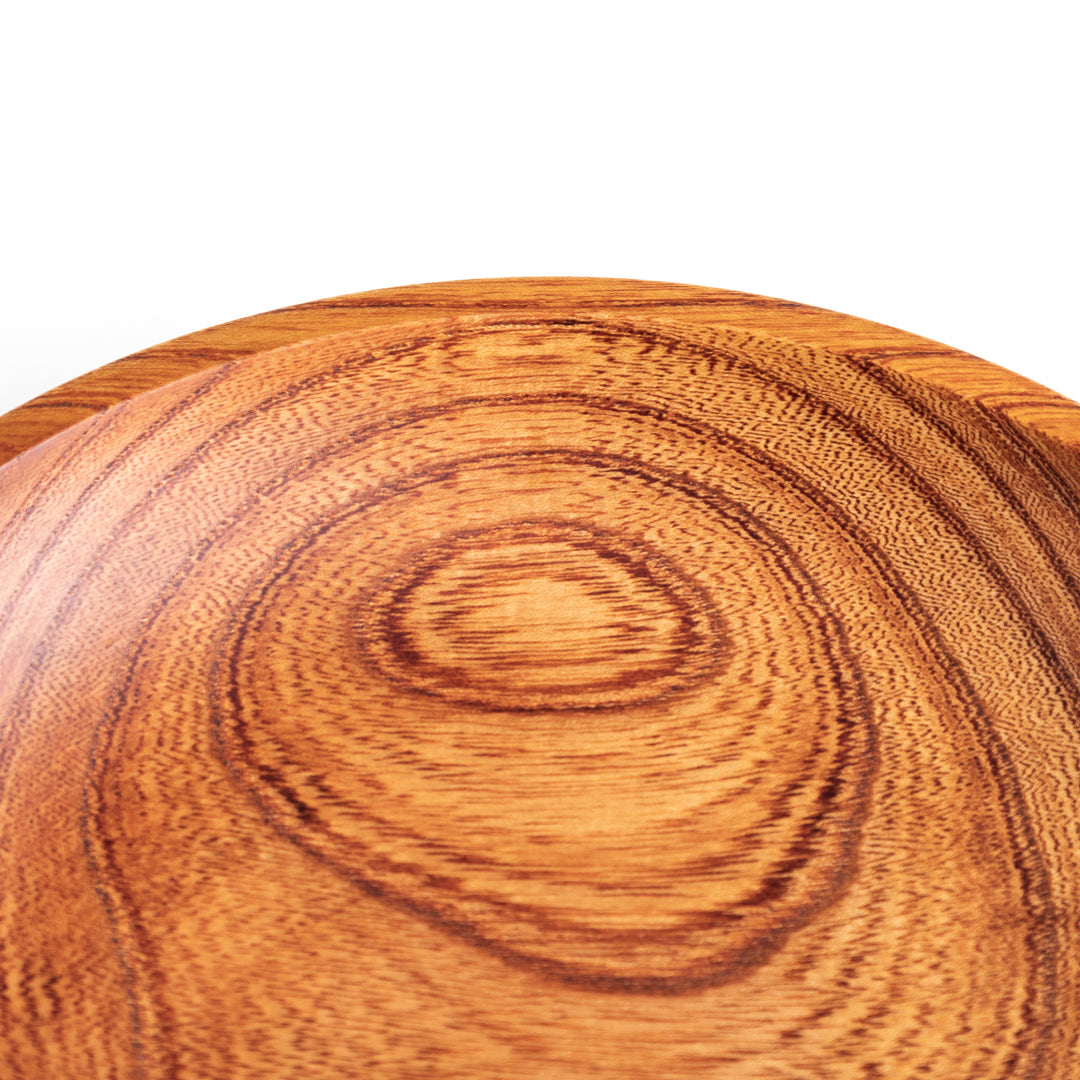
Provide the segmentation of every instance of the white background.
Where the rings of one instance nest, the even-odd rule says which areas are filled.
[[[537,274],[623,276],[735,288],[829,307],[914,331],[984,357],[1080,398],[1080,370],[1074,328],[1077,244],[1077,39],[1066,3],[700,3],[240,3],[104,3],[22,4],[7,16],[0,70],[3,110],[0,411],[119,356],[210,324],[327,295],[433,280]]]

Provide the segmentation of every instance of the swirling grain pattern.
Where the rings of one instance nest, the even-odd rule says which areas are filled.
[[[70,415],[0,470],[0,859],[0,1076],[16,1078],[691,1078],[1064,1078],[1077,1076],[1080,730],[1080,463],[1062,434],[1080,434],[1076,408],[989,366],[971,394],[980,363],[892,330],[759,298],[646,284],[527,281],[440,286],[324,302],[263,318],[292,341],[249,348],[253,321],[217,330],[218,349],[178,342],[183,371],[136,357],[90,419]],[[15,415],[8,441],[24,438],[46,402]],[[118,376],[108,370],[68,397],[82,401]],[[370,319],[362,325],[318,322],[329,310]]]

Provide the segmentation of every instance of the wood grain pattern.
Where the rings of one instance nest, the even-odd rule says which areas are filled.
[[[0,420],[11,459],[0,470],[0,1076],[15,1078],[692,1078],[1043,1078],[1077,1077],[1080,793],[1080,408],[993,366],[889,328],[748,295],[645,283],[534,279],[415,287],[307,305],[191,336],[109,367]]]

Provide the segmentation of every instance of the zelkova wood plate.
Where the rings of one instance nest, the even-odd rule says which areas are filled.
[[[1077,1078],[1080,795],[1080,408],[1022,378],[924,339],[849,317],[740,293],[628,281],[527,279],[432,285],[310,303],[178,339],[70,383],[0,420],[0,715],[0,1076],[12,1080],[272,1080],[321,1078],[859,1080]]]

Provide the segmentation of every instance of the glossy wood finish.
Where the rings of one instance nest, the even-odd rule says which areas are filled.
[[[1005,371],[914,336],[844,316],[743,294],[648,283],[535,279],[422,286],[309,304],[188,336],[80,379],[0,420],[9,462],[0,469],[0,859],[0,1076],[18,1078],[740,1078],[1058,1078],[1076,1075],[1080,815],[1080,408]]]

